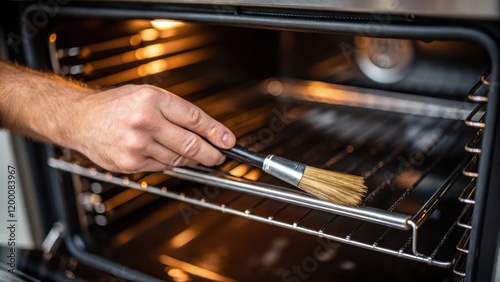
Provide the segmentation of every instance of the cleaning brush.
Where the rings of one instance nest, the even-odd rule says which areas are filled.
[[[232,158],[255,166],[260,168],[265,172],[288,183],[293,185],[306,192],[320,199],[332,202],[340,205],[355,206],[359,205],[366,192],[367,188],[364,183],[363,177],[339,172],[330,171],[313,167],[297,162],[273,155],[269,155],[265,156],[251,151],[241,146],[237,145],[228,150],[220,150],[226,155]]]

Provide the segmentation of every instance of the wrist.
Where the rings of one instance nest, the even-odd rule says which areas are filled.
[[[59,97],[60,103],[57,108],[58,113],[51,123],[50,134],[53,134],[53,142],[58,145],[82,152],[85,144],[82,141],[82,132],[88,112],[88,104],[89,96],[96,91],[80,87],[70,86],[70,88],[66,89],[64,96]]]

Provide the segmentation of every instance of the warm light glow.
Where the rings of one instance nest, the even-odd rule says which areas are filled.
[[[156,45],[152,45],[136,50],[135,54],[135,58],[139,60],[143,60],[141,59],[156,57],[164,54],[166,47],[164,44],[154,44]]]
[[[175,28],[184,25],[184,23],[180,21],[170,20],[153,20],[150,25],[159,30],[163,30]]]
[[[113,240],[113,245],[118,246],[124,245],[131,241],[135,239],[140,239],[140,235],[144,233],[158,225],[158,222],[177,216],[179,211],[176,205],[166,205],[159,209],[153,213],[148,214],[148,216],[143,218],[136,224],[116,235]]]
[[[129,44],[132,46],[139,45],[137,44],[141,43],[142,39],[141,40],[141,35],[135,34],[137,35],[134,35],[130,36],[129,40]]]
[[[140,183],[141,188],[146,189],[148,187],[148,183],[144,181]]]
[[[246,164],[241,164],[229,171],[229,174],[236,177],[241,177],[247,173],[250,168],[250,166]]]
[[[82,47],[80,51],[80,55],[82,58],[86,58],[93,52],[89,49],[91,48],[86,47]]]
[[[348,145],[345,150],[346,150],[347,153],[352,153],[354,151],[354,147],[352,145]]]
[[[187,229],[177,235],[171,239],[170,245],[175,248],[179,248],[190,242],[192,240],[197,236],[197,232],[196,232],[191,228],[189,229]]]
[[[207,48],[192,51],[185,53],[172,56],[168,58],[158,60],[147,63],[132,69],[129,69],[93,80],[91,82],[98,85],[105,86],[114,85],[149,75],[172,69],[178,68],[203,61],[213,57],[216,53],[213,49]]]
[[[159,31],[155,29],[151,28],[152,29],[146,29],[139,32],[140,36],[143,41],[149,41],[156,40],[159,36]]]
[[[189,281],[191,280],[188,274],[182,270],[177,268],[171,268],[167,267],[165,270],[169,276],[173,278],[174,281],[179,282],[185,281]]]
[[[85,65],[83,70],[86,74],[90,74],[98,70],[137,61],[151,58],[165,56],[163,55],[174,53],[199,46],[211,40],[208,36],[202,35],[200,36],[195,36],[176,40],[172,40],[168,42],[155,44],[118,54],[113,56],[107,57],[90,62]],[[148,74],[145,69],[142,69],[146,75]]]
[[[186,272],[209,280],[225,282],[237,281],[233,279],[219,274],[201,267],[182,261],[166,255],[159,256],[159,261],[163,264],[170,267],[174,268],[178,268]],[[170,269],[166,267],[167,274]]]
[[[256,181],[261,177],[262,173],[263,172],[259,169],[254,169],[244,175],[244,178],[249,180]]]
[[[52,33],[49,37],[49,41],[52,43],[56,41],[57,37],[55,33]]]
[[[96,194],[91,194],[90,198],[90,202],[93,204],[97,204],[102,202],[102,200],[101,196],[100,196]]]
[[[143,77],[144,76],[161,72],[167,70],[168,66],[168,63],[166,59],[165,59],[155,61],[139,66],[139,67],[137,71],[139,76]]]
[[[356,105],[361,102],[369,104],[374,102],[372,97],[360,94],[346,89],[338,88],[332,88],[327,84],[322,82],[314,81],[310,81],[301,85],[297,85],[292,88],[292,95],[296,95],[302,98],[310,101],[325,102],[335,104],[339,103],[347,105]],[[288,93],[289,91],[285,89]]]
[[[93,68],[92,64],[85,64],[83,68],[83,72],[86,74],[92,74],[94,70],[94,66]]]
[[[270,80],[267,86],[267,91],[272,95],[277,96],[283,93],[283,87],[282,83],[276,80]]]
[[[144,192],[134,189],[129,189],[109,199],[105,202],[105,210],[108,211],[112,210],[116,207],[121,205],[137,197],[143,193],[145,193]]]
[[[408,189],[406,188],[411,187],[414,185],[422,178],[423,172],[418,170],[412,169],[408,169],[403,171],[397,175],[395,180],[396,184],[397,187],[401,189]]]

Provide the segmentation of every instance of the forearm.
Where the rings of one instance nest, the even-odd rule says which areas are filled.
[[[94,91],[78,84],[54,75],[34,71],[21,67],[0,61],[0,126],[15,132],[29,136],[38,141],[54,143],[63,146],[68,145],[69,139],[72,135],[70,131],[78,121],[77,117],[73,111],[82,97]]]

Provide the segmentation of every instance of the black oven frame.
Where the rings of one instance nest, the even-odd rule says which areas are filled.
[[[483,137],[483,151],[490,153],[483,154],[480,161],[480,175],[476,197],[476,201],[467,268],[467,281],[491,281],[495,276],[500,228],[497,217],[500,212],[500,192],[494,185],[500,182],[500,118],[496,110],[500,107],[498,96],[498,82],[500,78],[499,33],[494,30],[495,22],[486,22],[469,20],[426,18],[407,20],[403,17],[395,15],[372,15],[366,14],[352,15],[350,22],[342,20],[342,13],[336,13],[328,18],[322,13],[308,11],[272,9],[268,11],[264,8],[240,7],[228,6],[223,8],[208,6],[143,3],[135,6],[131,3],[110,3],[101,4],[76,2],[58,6],[56,16],[67,16],[71,17],[88,16],[111,19],[131,19],[138,18],[151,19],[164,18],[212,24],[211,23],[235,26],[298,31],[309,31],[325,33],[355,34],[369,36],[388,37],[427,40],[463,40],[478,43],[486,49],[490,57],[492,66],[491,72],[492,82],[486,119],[488,124]],[[55,208],[53,218],[64,225],[64,244],[71,254],[84,263],[125,279],[154,281],[155,279],[131,269],[94,255],[87,251],[71,208],[74,204],[72,194],[67,188],[71,181],[67,175],[61,179],[60,173],[46,165],[47,156],[52,155],[52,147],[26,141],[27,148],[32,152],[33,177],[39,185],[36,190],[40,197],[48,200]],[[20,31],[23,42],[24,64],[35,69],[44,69],[47,56],[44,48],[49,25],[43,26],[34,36],[28,26],[40,11],[51,11],[53,7],[38,3],[26,6],[23,10],[20,22]],[[44,193],[50,193],[54,198],[47,197]],[[371,30],[377,30],[376,35]]]

